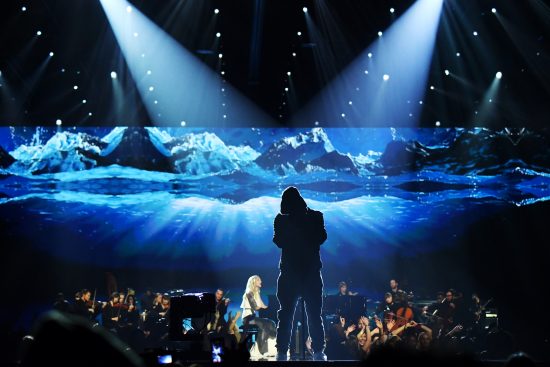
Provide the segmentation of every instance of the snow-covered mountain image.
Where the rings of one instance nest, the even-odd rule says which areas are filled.
[[[356,129],[334,128],[292,129],[221,129],[137,127],[93,128],[14,128],[0,128],[0,213],[15,237],[24,237],[40,250],[73,261],[82,258],[83,251],[100,266],[122,266],[129,263],[138,267],[179,267],[184,260],[189,268],[209,262],[223,270],[246,265],[246,254],[262,255],[255,265],[276,267],[276,250],[271,244],[273,217],[277,213],[281,191],[289,185],[297,186],[310,206],[323,211],[330,235],[324,251],[328,266],[340,266],[363,254],[380,259],[405,246],[412,252],[427,252],[452,245],[457,232],[486,213],[504,208],[525,207],[546,204],[550,196],[550,131],[467,129]],[[68,235],[52,245],[48,235],[51,231]],[[440,228],[440,217],[450,224]],[[346,256],[339,255],[340,248],[346,248]],[[440,233],[434,241],[433,232]]]

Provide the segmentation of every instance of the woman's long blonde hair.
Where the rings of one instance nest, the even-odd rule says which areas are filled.
[[[256,286],[256,281],[260,279],[261,278],[257,275],[253,275],[248,279],[245,292],[245,295],[249,293],[256,295],[260,293],[260,291],[259,287]]]

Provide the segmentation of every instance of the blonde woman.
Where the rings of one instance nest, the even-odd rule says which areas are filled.
[[[267,306],[263,302],[260,295],[260,290],[262,286],[262,279],[257,275],[253,275],[248,280],[241,304],[243,321],[243,328],[245,331],[251,325],[256,325],[259,330],[257,341],[260,354],[266,354],[268,346],[267,339],[276,337],[276,329],[274,321],[268,319],[256,317],[256,312],[262,309],[267,309]]]

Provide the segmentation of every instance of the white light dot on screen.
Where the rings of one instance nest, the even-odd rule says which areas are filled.
[[[492,8],[492,10],[491,10],[493,14],[496,14],[497,12],[496,8]]]
[[[42,33],[40,30],[36,32],[37,36],[41,36],[42,34]]]
[[[446,76],[449,76],[450,75],[450,71],[446,69],[444,72]]]
[[[420,99],[419,104],[422,105],[423,103],[422,99],[421,101]]]
[[[225,92],[225,88],[221,88],[221,91],[224,92]]]
[[[411,113],[409,113],[409,117],[413,117],[413,114]]]
[[[296,53],[294,51],[292,54],[293,57],[296,57]]]
[[[182,127],[186,126],[186,121],[181,121],[180,124]]]
[[[24,12],[26,12],[27,8],[24,6],[20,9]]]
[[[111,78],[113,79],[117,79],[117,73],[114,71],[113,70],[110,74]]]
[[[387,74],[385,74],[384,73],[383,78],[384,81],[388,81],[390,78],[391,77]]]
[[[89,112],[88,115],[91,116],[93,115],[92,112]]]
[[[435,124],[436,127],[442,126],[441,125],[440,121],[436,121]]]
[[[219,9],[216,8],[214,11],[215,14],[219,14],[220,10],[219,12]]]
[[[390,8],[390,13],[392,13],[392,15],[395,11],[395,9],[394,8]]]
[[[299,30],[297,33],[298,36],[301,36],[302,34]]]
[[[432,85],[431,87],[430,85],[430,89],[433,90],[436,88]]]
[[[307,13],[308,12],[308,8],[307,7],[303,7],[303,9],[302,9],[304,13]]]
[[[62,124],[62,120],[61,119],[57,119],[56,121],[56,125],[59,126],[63,125]]]
[[[352,101],[348,101],[348,102],[349,105],[353,105],[353,102]]]
[[[283,89],[287,92],[290,90],[288,89],[290,88],[286,87]]]
[[[222,59],[223,58],[223,54],[221,53],[218,55],[219,59]]]
[[[364,70],[364,74],[368,75],[369,73],[369,71],[368,70]]]
[[[369,52],[367,56],[370,58],[372,58],[373,54]]]
[[[133,9],[132,8],[131,6],[127,6],[126,9],[127,13],[131,13]]]
[[[147,75],[151,75],[152,73],[152,71],[151,70],[147,70]]]
[[[158,100],[156,100],[155,99],[154,104],[158,104]]]
[[[478,32],[477,31],[473,31],[473,36],[478,36]]]
[[[378,35],[380,38],[383,34],[383,32],[381,31],[380,32],[379,30]]]
[[[142,53],[141,56],[143,58],[145,58],[146,54],[144,53]]]
[[[65,73],[66,70],[63,68],[61,70],[62,73]]]
[[[217,38],[220,38],[221,37],[221,33],[219,32],[217,32],[216,35]]]
[[[501,79],[503,75],[502,72],[498,71],[500,72],[497,72],[495,76],[496,76],[497,79]]]
[[[314,123],[316,127],[317,126],[319,125],[319,121],[315,121]]]
[[[152,86],[150,86],[149,89],[149,91],[152,91],[150,92],[154,91],[154,87]]]
[[[221,75],[225,75],[225,71],[221,71],[220,73]]]
[[[291,76],[291,72],[289,70],[287,73],[287,76]]]
[[[462,56],[461,55],[460,52],[457,52],[456,55],[458,57]]]
[[[79,87],[76,85],[74,85],[73,88],[74,90],[78,90]]]
[[[224,114],[223,117],[225,120],[227,117],[227,115]]]
[[[222,103],[222,106],[225,107],[226,105],[226,103]]]
[[[341,115],[342,118],[345,118],[346,116],[345,112],[344,114],[343,112]]]
[[[50,52],[49,55],[51,57],[55,56],[54,55],[54,52]]]
[[[134,37],[138,37],[140,35],[136,32],[134,32],[133,35]]]
[[[86,104],[87,102],[86,98],[85,100],[84,98],[82,101],[83,104]]]

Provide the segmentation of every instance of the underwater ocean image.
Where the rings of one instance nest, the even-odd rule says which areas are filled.
[[[329,240],[321,247],[326,288],[333,289],[339,280],[346,280],[365,294],[381,295],[390,277],[398,276],[409,287],[428,292],[457,284],[475,289],[479,274],[464,268],[464,258],[484,249],[468,245],[470,233],[482,221],[533,207],[546,214],[550,191],[550,132],[509,129],[496,131],[483,128],[394,129],[390,128],[320,128],[306,129],[260,128],[149,128],[124,127],[100,128],[0,127],[0,214],[2,219],[3,275],[6,293],[16,289],[26,294],[36,292],[46,301],[58,290],[70,293],[84,287],[102,287],[106,271],[117,275],[120,287],[175,287],[197,290],[223,286],[231,290],[231,296],[238,299],[250,274],[262,275],[266,294],[274,290],[279,252],[272,242],[273,220],[278,211],[281,193],[289,184],[298,187],[310,207],[323,212]],[[486,243],[494,247],[490,228],[486,228]],[[546,238],[546,234],[530,233],[530,237]]]

